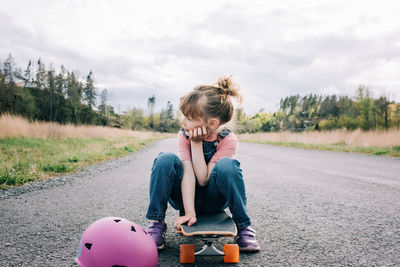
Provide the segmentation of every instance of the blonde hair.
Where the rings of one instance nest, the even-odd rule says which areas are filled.
[[[180,99],[180,110],[185,116],[197,119],[198,118],[218,118],[221,125],[229,122],[232,118],[234,111],[233,104],[231,98],[235,98],[240,104],[242,101],[242,97],[240,93],[240,89],[238,85],[232,81],[231,77],[221,76],[215,85],[204,85],[198,86]],[[204,95],[205,101],[198,102]]]

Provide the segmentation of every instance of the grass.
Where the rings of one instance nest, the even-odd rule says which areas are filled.
[[[72,172],[95,162],[123,156],[136,151],[147,145],[152,141],[168,137],[175,137],[177,134],[162,134],[158,133],[133,131],[106,127],[92,126],[61,125],[56,123],[30,122],[23,118],[6,114],[0,117],[0,188],[4,188],[21,185],[39,179],[45,179],[65,173]]]
[[[151,141],[162,138],[162,136],[146,138],[129,137],[83,138],[68,138],[59,140],[55,139],[31,138],[14,138],[0,139],[0,188],[19,185],[39,179],[44,179],[61,174],[74,171],[84,166],[100,161],[123,156],[136,151],[150,143]]]

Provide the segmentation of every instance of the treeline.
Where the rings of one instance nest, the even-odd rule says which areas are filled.
[[[107,89],[103,90],[100,95],[100,104],[95,111],[98,94],[94,84],[94,75],[92,71],[82,80],[75,71],[70,71],[62,65],[58,73],[53,66],[46,68],[45,64],[39,59],[37,62],[29,61],[25,69],[17,67],[12,56],[10,54],[3,63],[3,67],[0,71],[0,113],[4,112],[21,115],[32,120],[49,121],[58,122],[63,124],[67,123],[82,124],[107,124],[107,114],[114,114],[113,108],[106,104],[107,98]]]
[[[154,95],[148,99],[148,105],[149,111],[148,116],[144,109],[134,107],[123,115],[125,128],[129,128],[133,130],[150,130],[162,132],[177,132],[180,128],[180,115],[179,111],[175,111],[173,106],[170,101],[167,102],[166,107],[161,109],[161,112],[157,113],[154,113],[154,108],[156,103],[156,99]]]
[[[78,72],[70,71],[63,65],[58,72],[51,64],[48,69],[40,59],[34,62],[30,59],[25,69],[18,67],[10,54],[1,65],[0,72],[0,113],[18,114],[31,120],[47,121],[51,122],[80,124],[101,125],[121,128],[146,129],[164,132],[179,130],[179,122],[174,113],[172,104],[168,102],[166,108],[155,115],[154,108],[156,101],[155,96],[150,97],[148,104],[150,111],[149,115],[145,115],[144,110],[134,108],[125,114],[118,114],[108,102],[110,97],[108,90],[104,88],[98,93],[99,89],[95,87],[94,74],[91,70],[86,77],[79,77]]]
[[[181,114],[174,109],[173,105],[168,101],[165,107],[158,113],[154,112],[156,103],[155,95],[148,98],[147,103],[148,111],[138,108],[134,108],[119,115],[108,102],[110,97],[107,89],[100,90],[95,87],[94,74],[91,70],[84,78],[62,66],[57,72],[51,64],[47,69],[41,60],[34,62],[30,60],[25,69],[18,68],[13,58],[10,54],[1,65],[0,72],[0,113],[8,113],[21,115],[31,120],[50,121],[62,123],[101,125],[136,130],[148,130],[164,132],[176,132],[180,127],[179,119]],[[370,89],[364,86],[360,86],[353,97],[332,95],[325,96],[310,94],[305,96],[293,95],[281,99],[279,109],[273,113],[259,112],[253,115],[246,115],[242,109],[237,109],[235,117],[235,130],[240,133],[250,132],[291,131],[347,129],[351,130],[359,128],[364,130],[379,129],[400,128],[400,104],[385,97],[374,98]]]
[[[259,112],[251,116],[246,116],[241,109],[236,112],[236,119],[237,131],[242,132],[252,132],[265,131],[265,132],[285,130],[299,132],[307,130],[323,130],[344,129],[353,130],[359,128],[365,131],[375,129],[388,129],[393,127],[400,128],[400,104],[390,100],[385,96],[374,98],[370,89],[365,86],[359,86],[356,91],[354,97],[331,95],[324,96],[313,94],[305,95],[307,96],[294,95],[286,97],[280,100],[280,107],[276,112],[272,113]]]

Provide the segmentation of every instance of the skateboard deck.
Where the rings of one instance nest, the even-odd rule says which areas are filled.
[[[199,215],[197,218],[197,222],[193,225],[189,227],[187,224],[182,225],[182,234],[186,236],[210,235],[227,236],[237,236],[237,228],[231,217],[224,211],[215,214]]]

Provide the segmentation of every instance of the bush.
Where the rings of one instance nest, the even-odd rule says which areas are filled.
[[[339,128],[338,122],[337,121],[333,119],[328,119],[330,120],[323,120],[319,122],[319,128],[322,130],[331,130]]]
[[[348,130],[354,130],[358,128],[359,128],[359,121],[355,118],[350,117],[346,116],[341,116],[338,123],[341,129],[342,128],[346,128]]]

